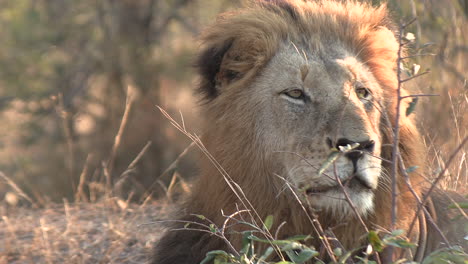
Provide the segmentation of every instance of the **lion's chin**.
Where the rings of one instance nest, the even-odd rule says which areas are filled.
[[[307,198],[311,205],[315,210],[324,211],[329,214],[333,215],[336,219],[340,219],[352,216],[356,214],[356,211],[361,217],[367,215],[373,211],[374,207],[374,194],[370,189],[354,188],[345,187],[346,195],[344,193],[343,189],[339,186],[327,190],[323,190],[319,192],[307,192]]]

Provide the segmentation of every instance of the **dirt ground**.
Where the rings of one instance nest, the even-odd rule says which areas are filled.
[[[153,244],[158,238],[162,231],[161,224],[156,221],[167,217],[169,205],[164,202],[152,202],[142,205],[131,204],[116,198],[111,198],[97,203],[89,203],[54,205],[41,209],[0,206],[0,264],[9,263],[19,264],[24,263],[94,263],[147,263]]]

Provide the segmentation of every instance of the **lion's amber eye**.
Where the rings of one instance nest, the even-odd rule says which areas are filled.
[[[295,90],[292,90],[285,92],[286,95],[294,99],[302,99],[304,96],[304,92],[302,90],[298,89],[293,89]]]
[[[356,93],[359,98],[362,99],[368,99],[368,98],[370,95],[370,93],[368,89],[364,87],[357,87],[356,89]]]

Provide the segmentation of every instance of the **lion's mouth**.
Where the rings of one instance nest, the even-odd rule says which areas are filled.
[[[342,182],[343,187],[347,190],[349,189],[357,191],[368,191],[376,189],[370,185],[368,182],[358,175],[354,175],[354,176]],[[340,190],[341,186],[338,184],[330,186],[317,186],[311,187],[306,189],[305,193],[308,195],[320,194],[323,193],[333,190]]]

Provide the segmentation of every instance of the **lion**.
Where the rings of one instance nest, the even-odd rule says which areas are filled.
[[[412,229],[405,235],[419,247],[411,252],[403,252],[407,258],[419,260],[437,248],[447,246],[430,220],[445,224],[443,232],[451,239],[450,243],[466,246],[463,241],[463,232],[451,228],[447,206],[451,203],[441,191],[431,192],[433,197],[425,200],[426,184],[424,166],[425,152],[421,137],[411,116],[404,115],[409,100],[403,100],[399,121],[399,149],[403,166],[419,168],[409,174],[410,190],[401,169],[397,170],[396,220],[392,223],[392,191],[391,184],[393,133],[396,117],[397,93],[399,84],[396,67],[400,46],[385,4],[377,7],[353,1],[330,1],[258,0],[239,10],[220,15],[216,23],[206,30],[202,37],[203,47],[197,60],[200,83],[197,90],[204,97],[201,106],[204,119],[202,142],[212,158],[202,157],[200,161],[200,174],[194,183],[192,192],[180,210],[180,214],[156,245],[153,264],[194,264],[203,260],[207,252],[220,249],[229,252],[241,249],[241,231],[250,229],[240,223],[226,225],[226,241],[207,232],[188,230],[187,223],[204,223],[205,218],[220,228],[230,215],[258,223],[272,214],[279,239],[295,235],[311,235],[310,245],[322,252],[326,252],[315,223],[320,223],[321,230],[332,232],[343,249],[350,250],[366,246],[367,228],[374,230]],[[380,256],[385,264],[402,253],[395,249],[392,253],[382,252]],[[426,201],[426,214],[419,210],[417,197]],[[330,162],[333,152],[336,157]]]

